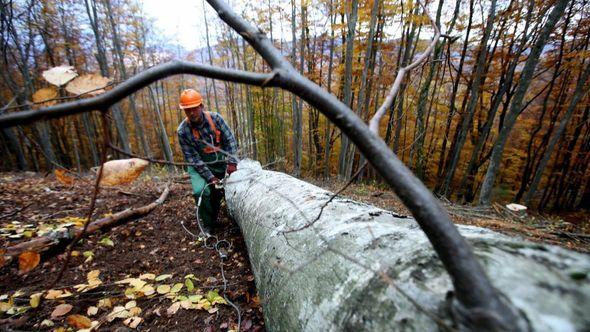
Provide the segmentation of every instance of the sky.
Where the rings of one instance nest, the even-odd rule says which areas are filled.
[[[155,19],[155,25],[173,43],[176,42],[188,50],[199,48],[204,46],[203,35],[199,32],[204,31],[203,11],[202,2],[197,0],[143,0],[143,7],[146,14]],[[208,8],[209,15],[212,15],[213,10]]]

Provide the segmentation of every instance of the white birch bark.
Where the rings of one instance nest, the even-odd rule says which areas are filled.
[[[373,206],[338,197],[325,207],[321,217],[311,227],[303,228],[315,218],[332,193],[282,173],[262,170],[257,162],[246,160],[241,162],[226,184],[226,200],[230,212],[240,226],[244,235],[269,331],[289,331],[396,330],[425,331],[438,330],[439,326],[427,313],[438,316],[448,325],[452,324],[445,298],[452,289],[451,281],[427,239],[414,219],[401,217]],[[537,244],[473,226],[459,226],[460,233],[467,238],[496,288],[524,313],[534,331],[571,331],[587,329],[590,323],[590,256],[553,246]],[[399,292],[399,288],[412,299]]]

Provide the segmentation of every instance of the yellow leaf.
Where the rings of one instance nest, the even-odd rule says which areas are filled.
[[[58,97],[58,91],[56,87],[50,86],[52,87],[43,88],[39,90],[38,90],[33,94],[32,99],[34,103],[43,103],[42,107],[43,106],[50,106],[56,104],[56,100],[52,100]]]
[[[37,253],[33,251],[28,251],[21,253],[19,256],[19,272],[22,274],[29,272],[32,270],[39,264],[40,260],[40,255]]]
[[[155,274],[149,273],[145,273],[147,274],[143,274],[139,276],[139,279],[148,280],[152,280],[156,278]]]
[[[12,308],[14,306],[11,303],[7,302],[0,302],[0,312],[6,312]]]
[[[30,296],[30,304],[32,308],[36,308],[38,307],[40,303],[41,297],[43,293],[35,293]]]
[[[61,184],[70,186],[74,184],[75,180],[73,177],[68,176],[66,171],[63,169],[55,169],[54,172],[54,174],[56,178]]]
[[[141,288],[140,292],[147,296],[151,295],[155,293],[155,290],[153,286],[148,284]]]
[[[170,292],[173,293],[177,293],[181,290],[184,285],[181,283],[177,283],[171,288]]]
[[[58,66],[45,71],[42,74],[43,78],[50,83],[57,86],[61,86],[65,84],[73,79],[78,75],[75,70],[73,66]]]
[[[141,314],[142,310],[140,307],[134,307],[130,309],[129,308],[129,312],[131,316],[139,316],[137,315]]]
[[[48,319],[44,319],[41,323],[41,327],[53,327],[55,325],[52,321]]]
[[[45,296],[46,299],[51,300],[57,299],[59,296],[63,294],[63,291],[61,290],[56,290],[50,289],[52,290],[48,290],[46,295]]]
[[[91,270],[87,275],[87,277],[88,281],[96,279],[98,279],[98,278],[100,274],[100,270]]]
[[[143,288],[146,283],[146,282],[140,279],[134,278],[130,280],[129,285],[133,287],[137,290],[139,290]]]
[[[103,185],[112,186],[130,183],[136,179],[148,165],[148,161],[137,158],[130,159],[114,160],[105,163],[103,173],[100,184]]]
[[[69,304],[60,304],[55,308],[51,314],[51,317],[54,318],[60,317],[66,314],[72,310],[73,306]]]
[[[77,329],[81,329],[90,328],[91,326],[91,320],[87,317],[82,315],[76,314],[74,314],[67,317],[67,323],[71,326]]]
[[[88,92],[91,95],[97,95],[105,92],[104,88],[109,84],[111,80],[102,76],[98,74],[88,74],[77,77],[73,80],[67,85],[65,89],[69,92],[76,95],[84,94]]]
[[[110,308],[112,307],[112,303],[110,299],[111,298],[103,298],[105,299],[100,299],[97,305],[99,309],[100,308]]]
[[[169,293],[171,289],[170,285],[159,285],[156,290],[158,294],[165,294]]]

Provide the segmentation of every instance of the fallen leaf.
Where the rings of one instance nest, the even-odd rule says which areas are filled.
[[[182,289],[184,285],[181,283],[177,283],[171,288],[170,292],[173,293],[177,293]]]
[[[129,310],[130,315],[133,316],[139,316],[141,314],[142,310],[141,308],[136,306],[137,307],[134,307],[130,309]]]
[[[129,327],[133,329],[137,328],[138,325],[142,322],[142,318],[140,317],[130,317],[123,321],[124,324]]]
[[[89,316],[93,316],[97,314],[98,312],[98,308],[94,306],[91,306],[87,308],[87,315]]]
[[[130,183],[136,179],[148,165],[150,163],[145,160],[137,158],[132,158],[130,159],[112,160],[105,163],[103,173],[100,184],[103,185],[112,186]]]
[[[90,328],[92,323],[90,319],[88,317],[81,315],[77,314],[73,314],[73,315],[68,316],[66,320],[69,325],[77,329],[81,329]]]
[[[111,80],[102,76],[98,74],[87,74],[78,77],[73,80],[65,87],[66,91],[76,95],[80,95],[89,92],[90,95],[97,95],[105,92],[104,88],[109,84]]]
[[[50,83],[57,86],[61,86],[65,84],[73,79],[78,75],[73,66],[58,66],[45,71],[42,74],[43,78]]]
[[[97,243],[107,246],[114,246],[114,242],[108,237],[104,237]]]
[[[87,278],[90,284],[91,279],[92,280],[97,280],[100,274],[100,270],[92,270],[87,274]]]
[[[182,308],[187,309],[191,309],[195,308],[193,304],[190,300],[183,300],[178,302],[180,303]]]
[[[112,307],[112,303],[110,299],[111,298],[103,298],[105,299],[100,299],[97,305],[98,308],[110,308]]]
[[[172,277],[174,275],[170,274],[162,274],[164,275],[160,275],[155,278],[155,281],[161,281]]]
[[[44,319],[41,323],[40,326],[43,327],[53,327],[55,325],[54,322],[48,319]]]
[[[94,253],[91,251],[84,251],[83,254],[83,256],[87,258],[85,259],[84,263],[88,263],[88,262],[92,261],[93,257],[94,257]]]
[[[66,314],[72,310],[73,306],[69,304],[60,304],[55,308],[51,314],[51,317],[54,318],[60,317]]]
[[[148,280],[152,280],[156,278],[156,275],[151,273],[145,273],[147,274],[143,274],[139,276],[139,279]]]
[[[32,270],[39,264],[40,260],[40,255],[37,253],[33,251],[28,251],[21,253],[19,256],[19,272],[22,274],[29,272]]]
[[[170,316],[174,315],[179,309],[181,305],[181,303],[179,302],[174,302],[167,310],[167,315]]]
[[[122,306],[117,306],[115,307],[114,307],[112,312],[108,314],[107,318],[110,322],[111,321],[117,318],[126,318],[130,317],[129,311],[128,311]]]
[[[155,291],[154,287],[148,284],[141,288],[140,292],[147,296],[151,295],[155,293]]]
[[[69,186],[74,184],[75,180],[73,177],[68,176],[66,171],[62,169],[55,169],[54,172],[54,174],[56,178],[61,184]]]
[[[187,288],[187,291],[190,292],[194,289],[194,285],[192,281],[191,280],[187,278],[185,281],[185,284]]]
[[[171,289],[170,285],[166,285],[166,284],[164,285],[159,285],[156,290],[158,294],[165,294],[169,293]]]
[[[51,300],[57,299],[59,296],[63,294],[63,291],[61,290],[55,290],[52,289],[48,290],[46,295],[45,296],[46,299]]]
[[[30,304],[32,308],[36,308],[38,307],[40,303],[41,297],[43,293],[35,293],[30,296]]]
[[[130,301],[125,304],[125,309],[129,310],[130,309],[136,307],[137,305],[136,301]]]

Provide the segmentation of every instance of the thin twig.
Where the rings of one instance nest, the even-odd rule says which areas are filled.
[[[90,224],[91,219],[94,212],[96,201],[100,187],[100,183],[103,173],[104,166],[102,167],[106,161],[108,148],[110,143],[108,121],[106,115],[106,110],[102,110],[103,138],[103,150],[101,156],[101,166],[97,174],[92,196],[85,224],[81,232],[68,247],[66,254],[66,258],[58,275],[49,288],[54,287],[61,279],[69,264],[74,246],[80,241],[85,234],[87,229]]]

